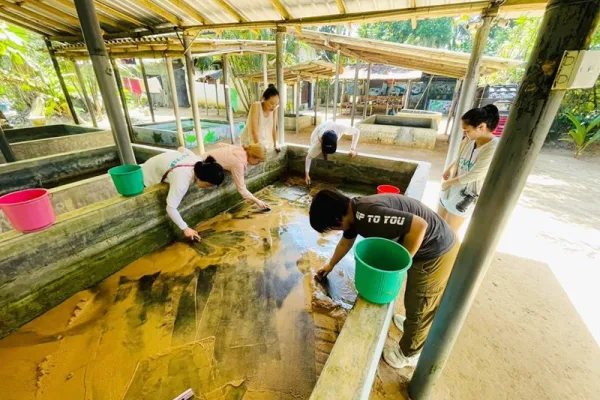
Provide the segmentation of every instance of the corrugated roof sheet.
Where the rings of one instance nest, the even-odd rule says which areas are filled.
[[[356,22],[449,16],[480,13],[492,2],[476,0],[297,0],[95,0],[102,28],[109,34],[116,33],[132,35],[134,30],[145,30],[144,34],[153,34],[162,29],[200,27],[203,21],[209,29],[221,29],[242,28],[249,29],[272,28],[279,24],[294,26],[309,26]],[[77,36],[68,26],[78,29],[75,9],[73,0],[4,0],[0,6],[0,19],[28,28],[46,36],[58,36],[62,37]],[[543,10],[548,0],[506,0],[500,11],[505,13],[520,14]]]

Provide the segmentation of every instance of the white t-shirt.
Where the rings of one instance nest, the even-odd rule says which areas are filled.
[[[452,214],[463,217],[468,217],[473,214],[475,202],[463,212],[456,209],[456,204],[461,201],[464,197],[461,192],[466,188],[469,194],[479,195],[495,150],[500,139],[496,137],[484,145],[476,148],[474,140],[467,141],[460,151],[458,162],[458,168],[454,176],[459,178],[460,184],[452,186],[445,191],[441,192],[440,199],[442,205]]]
[[[174,168],[168,174],[163,182],[169,183],[169,190],[166,209],[168,215],[179,228],[183,230],[189,226],[183,219],[177,209],[188,190],[194,179],[194,164],[203,160],[188,149],[180,148],[176,151],[169,151],[153,157],[146,161],[142,166],[145,187],[160,183],[163,176],[170,168]]]
[[[310,145],[306,159],[305,166],[305,171],[307,174],[310,170],[311,161],[322,153],[321,142],[322,137],[325,132],[330,130],[336,132],[338,143],[343,135],[353,135],[351,149],[355,151],[360,135],[360,130],[355,127],[338,124],[332,121],[327,121],[318,125],[311,134]]]

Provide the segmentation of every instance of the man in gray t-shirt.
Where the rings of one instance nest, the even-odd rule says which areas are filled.
[[[310,223],[315,230],[321,233],[333,230],[340,230],[344,232],[329,263],[318,271],[318,277],[323,280],[352,247],[358,234],[364,237],[380,237],[396,241],[407,249],[413,258],[413,264],[408,273],[405,297],[406,318],[401,315],[394,315],[394,323],[403,333],[399,346],[389,347],[384,350],[383,356],[385,361],[394,368],[415,366],[438,307],[458,251],[459,245],[454,233],[445,221],[434,212],[417,200],[401,195],[382,194],[351,199],[337,192],[322,189],[313,199],[310,210]]]

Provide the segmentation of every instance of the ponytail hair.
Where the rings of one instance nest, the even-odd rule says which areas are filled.
[[[279,97],[279,93],[277,89],[274,84],[269,84],[266,90],[263,92],[262,99],[266,101],[272,97],[277,96]]]
[[[194,166],[194,171],[196,178],[202,181],[210,183],[214,185],[219,185],[223,182],[224,178],[224,169],[212,156],[208,156],[204,161],[197,162]]]
[[[470,110],[463,115],[462,119],[467,125],[471,126],[476,127],[483,123],[485,123],[487,127],[491,132],[495,131],[499,123],[500,116],[498,108],[494,104],[490,104],[480,108],[475,108]]]

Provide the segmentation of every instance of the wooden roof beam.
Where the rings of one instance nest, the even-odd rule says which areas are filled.
[[[107,25],[120,30],[124,30],[129,29],[129,27],[121,24],[103,15],[98,13],[97,16],[100,23]],[[77,15],[77,12],[75,8],[74,2],[69,0],[53,0],[68,8],[75,14],[72,15]],[[80,26],[79,22],[77,17],[77,26]],[[31,0],[24,0],[27,1]]]
[[[0,19],[2,19],[9,23],[27,30],[29,30],[38,34],[45,37],[53,34],[56,32],[51,29],[45,26],[41,26],[36,24],[31,21],[24,20],[22,16],[14,13],[4,8],[0,8]]]
[[[244,23],[248,23],[249,21],[235,8],[226,0],[214,0],[216,3],[224,9],[238,21]],[[256,28],[246,28],[249,29],[258,29]]]
[[[411,25],[413,30],[415,30],[417,27],[417,19],[414,15],[412,18],[411,16]],[[409,5],[410,8],[416,8],[416,0],[410,0]]]
[[[192,18],[200,23],[205,24],[213,24],[214,22],[206,17],[206,16],[202,14],[188,4],[183,0],[165,0],[177,8],[180,9],[186,13]]]
[[[16,3],[12,3],[4,0],[0,0],[0,6],[8,10],[14,11],[18,14],[20,14],[45,24],[44,26],[56,27],[60,31],[67,32],[73,34],[78,34],[81,32],[79,30],[65,24],[64,24],[25,8]],[[19,17],[19,16],[12,14],[16,17]],[[19,20],[22,20],[22,17],[20,17]]]
[[[342,15],[347,13],[346,8],[344,1],[345,0],[336,0],[336,4],[338,8],[340,14],[342,14]]]
[[[37,0],[25,0],[20,4],[24,7],[26,7],[29,9],[33,9],[33,11],[42,10],[44,11],[53,17],[53,19],[59,19],[64,21],[68,21],[68,23],[78,27],[80,26],[78,18],[74,16],[56,8],[50,6]]]
[[[122,12],[116,9],[97,0],[95,0],[95,4],[97,9],[109,15],[129,22],[135,25],[147,27],[146,24],[128,14]]]
[[[141,5],[147,8],[156,14],[160,16],[174,25],[180,26],[184,23],[179,17],[159,6],[153,2],[149,0],[135,0]]]
[[[280,0],[270,0],[270,1],[273,6],[284,20],[288,20],[293,18],[291,14],[289,12],[281,2]]]

